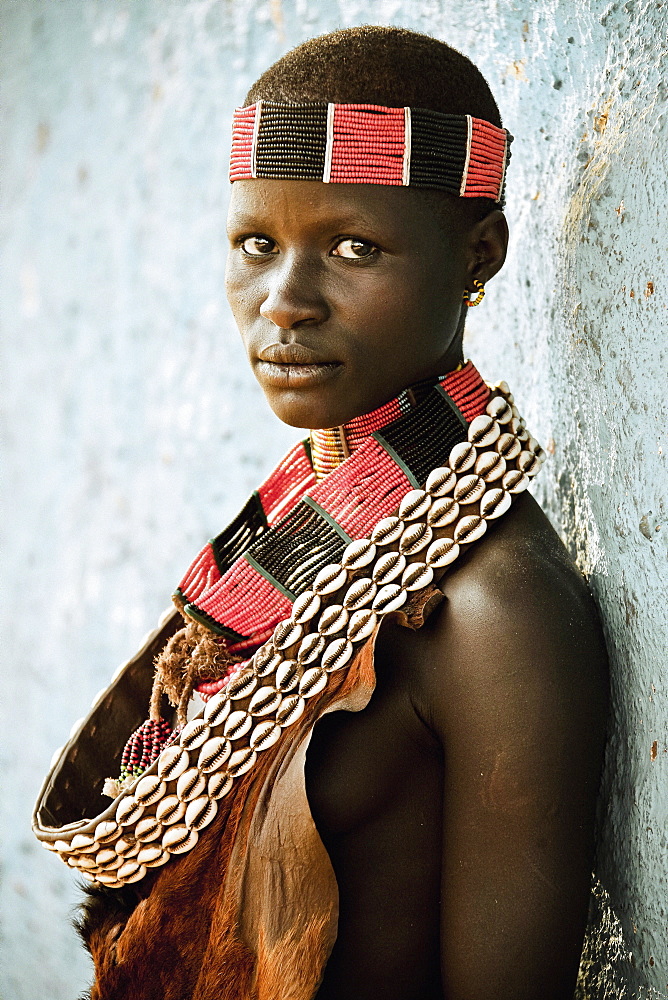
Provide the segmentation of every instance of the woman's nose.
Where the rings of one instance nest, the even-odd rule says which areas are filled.
[[[260,314],[278,327],[284,329],[292,329],[300,325],[307,324],[318,325],[328,318],[330,310],[322,289],[317,269],[297,255],[286,254],[274,266],[269,274],[265,297],[260,307]]]

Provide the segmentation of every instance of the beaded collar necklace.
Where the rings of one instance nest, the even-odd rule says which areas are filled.
[[[366,183],[439,189],[464,198],[485,197],[503,204],[504,182],[512,138],[507,130],[470,115],[452,115],[421,108],[380,106],[374,104],[296,103],[259,100],[248,107],[237,109],[234,113],[230,181],[258,178],[317,180],[326,183]]]
[[[149,723],[140,726],[142,749],[128,741],[124,780],[114,801],[95,818],[57,823],[58,802],[76,800],[81,782],[81,737],[114,743],[114,713],[98,698],[86,720],[56,758],[36,806],[32,829],[45,846],[90,880],[116,888],[143,878],[148,870],[192,849],[218,812],[220,800],[242,786],[236,780],[261,764],[263,752],[279,743],[299,719],[315,721],[325,705],[329,678],[348,667],[388,614],[421,607],[446,570],[502,516],[539,470],[545,454],[528,432],[505,382],[490,390],[470,364],[433,384],[416,386],[344,429],[353,453],[323,479],[316,480],[307,443],[298,444],[251,498],[229,527],[206,546],[191,565],[176,594],[190,626],[172,638],[159,657]],[[222,681],[196,717],[185,723],[184,710],[197,680],[217,673]],[[180,705],[174,733],[160,715],[163,689]],[[180,688],[166,672],[175,663],[191,672]]]

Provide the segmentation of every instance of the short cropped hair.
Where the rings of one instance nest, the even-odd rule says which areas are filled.
[[[467,57],[443,41],[402,28],[379,26],[362,26],[337,31],[308,40],[287,53],[264,72],[249,90],[244,104],[249,105],[260,99],[291,102],[325,101],[336,103],[368,103],[394,107],[412,106],[452,114],[468,114],[502,127],[498,106],[483,75]],[[481,218],[497,205],[491,199],[466,199],[474,218]],[[450,200],[454,197],[437,192]]]

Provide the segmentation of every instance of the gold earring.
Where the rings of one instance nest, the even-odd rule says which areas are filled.
[[[485,294],[484,285],[477,279],[473,279],[474,292],[477,292],[475,299],[471,300],[468,288],[463,291],[463,298],[469,308],[479,305],[483,299]]]

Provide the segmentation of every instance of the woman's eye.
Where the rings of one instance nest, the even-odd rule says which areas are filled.
[[[277,252],[277,247],[273,240],[260,236],[252,236],[244,239],[240,244],[243,251],[247,255],[256,257],[263,256]]]
[[[379,250],[375,245],[367,241],[354,238],[348,238],[343,240],[336,246],[332,252],[335,255],[350,259],[359,259],[372,256]]]

